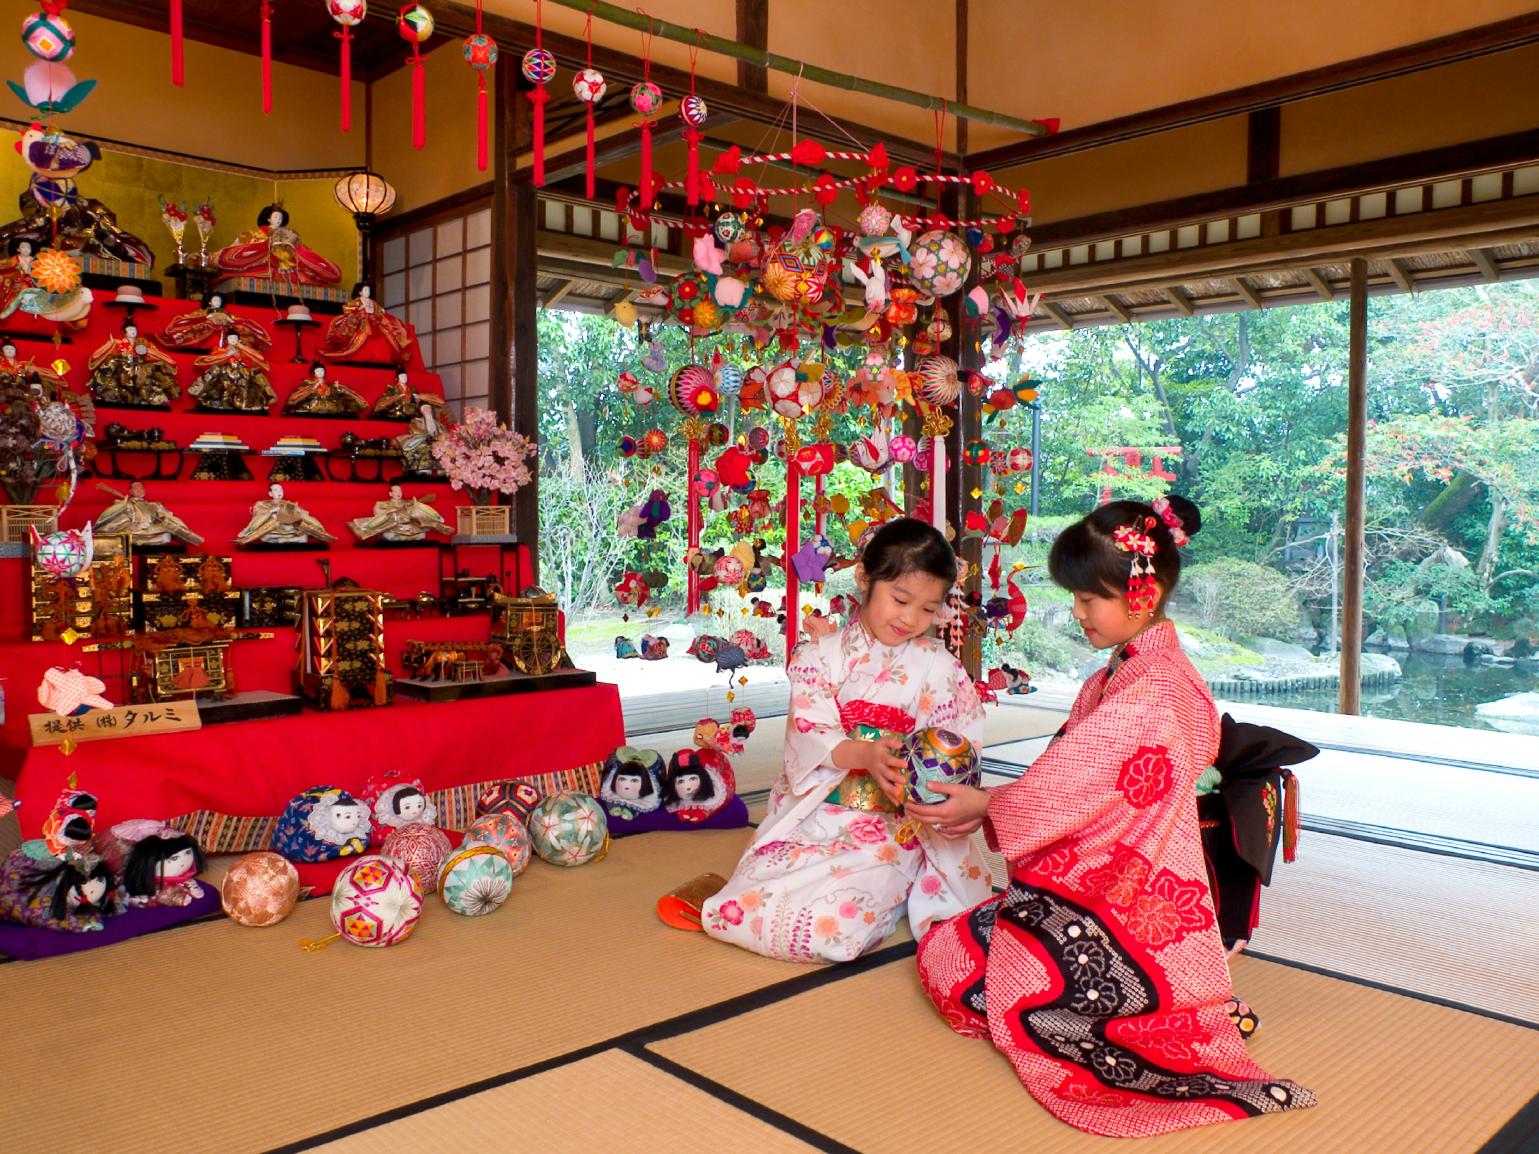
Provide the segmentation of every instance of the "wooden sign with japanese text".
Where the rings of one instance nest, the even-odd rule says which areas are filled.
[[[143,705],[128,705],[105,709],[93,709],[81,715],[62,717],[54,713],[29,714],[33,747],[59,745],[72,738],[75,743],[200,729],[202,723],[195,699]]]

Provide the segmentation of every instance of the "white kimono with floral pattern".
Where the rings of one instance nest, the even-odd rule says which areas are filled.
[[[921,637],[891,648],[873,639],[856,618],[840,632],[798,646],[788,667],[791,690],[782,772],[771,791],[769,811],[726,887],[703,905],[703,927],[712,936],[774,958],[811,962],[852,960],[882,943],[906,910],[916,939],[934,922],[949,918],[987,897],[992,889],[987,867],[975,839],[946,839],[928,827],[902,845],[895,837],[903,817],[848,808],[826,800],[847,774],[831,762],[832,752],[862,720],[900,733],[939,725],[961,733],[981,750],[984,714],[976,689],[959,662],[936,640]]]

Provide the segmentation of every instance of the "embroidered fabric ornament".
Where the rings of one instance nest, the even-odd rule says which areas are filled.
[[[288,803],[274,830],[271,846],[274,851],[295,862],[319,862],[365,853],[371,824],[365,806],[346,791],[329,785],[320,785],[303,791]]]
[[[264,851],[243,856],[232,865],[221,884],[221,904],[225,913],[239,924],[252,927],[264,927],[276,924],[291,914],[297,903],[300,890],[300,878],[294,865],[278,854]]]
[[[543,187],[545,180],[544,132],[545,126],[545,106],[549,100],[547,86],[557,73],[556,57],[539,45],[541,36],[540,5],[536,0],[536,47],[524,54],[520,70],[532,86],[527,95],[533,107],[532,121],[533,137],[533,180],[536,187]]]
[[[341,41],[340,57],[341,131],[351,132],[351,59],[352,29],[365,18],[367,10],[367,0],[326,0],[327,12],[335,22],[341,26],[341,31],[333,34]]]
[[[685,184],[686,202],[691,207],[697,206],[701,199],[701,180],[699,166],[699,147],[704,138],[701,129],[708,116],[707,103],[695,93],[695,75],[698,46],[690,48],[690,92],[680,102],[679,115],[685,126],[684,134],[688,147],[688,158]]]
[[[722,365],[714,371],[715,380],[718,390],[722,396],[735,396],[739,394],[744,384],[744,374],[742,369],[731,365]]]
[[[42,60],[51,63],[61,63],[72,57],[76,44],[76,35],[69,21],[58,11],[33,12],[22,21],[22,40],[28,51]]]
[[[908,739],[906,753],[907,767],[905,771],[906,785],[909,796],[924,804],[935,804],[945,800],[945,796],[927,788],[935,782],[976,786],[982,781],[977,750],[965,736],[944,727],[933,727],[918,731]]]
[[[495,785],[482,792],[477,801],[477,813],[482,816],[492,813],[507,813],[516,817],[527,826],[529,816],[543,796],[538,787],[526,781],[515,780]]]
[[[60,716],[70,716],[83,707],[106,709],[112,709],[114,704],[101,695],[106,687],[104,682],[77,669],[54,667],[46,671],[37,691],[37,699],[42,706]]]
[[[366,784],[361,797],[370,810],[375,844],[382,842],[393,830],[417,823],[435,824],[438,817],[437,807],[428,797],[421,779],[403,779],[398,771],[390,771],[370,779]]]
[[[654,199],[652,133],[653,117],[663,102],[661,89],[650,81],[650,57],[651,31],[643,32],[643,79],[632,87],[629,98],[632,109],[642,117],[639,127],[641,132],[639,195],[641,208],[644,212],[652,210]]]
[[[1137,618],[1145,612],[1152,612],[1158,603],[1159,595],[1152,560],[1157,550],[1157,544],[1147,531],[1157,524],[1154,517],[1144,517],[1141,522],[1119,526],[1114,531],[1114,544],[1117,549],[1132,554],[1126,594],[1127,614],[1130,618]]]
[[[348,865],[339,876],[332,893],[331,920],[337,933],[352,944],[368,947],[386,947],[404,942],[414,933],[421,913],[422,895],[414,879],[402,863],[383,856],[368,856]]]
[[[530,816],[529,829],[535,852],[544,860],[552,864],[567,867],[579,866],[602,858],[608,849],[609,837],[603,808],[593,797],[573,791],[565,791],[544,798]]]
[[[61,859],[78,854],[89,847],[93,841],[95,817],[98,809],[98,800],[95,794],[76,788],[76,776],[72,773],[50,812],[44,820],[41,831],[43,845],[50,858]]]
[[[931,404],[944,406],[954,404],[961,392],[960,367],[952,358],[941,355],[926,356],[918,368],[919,394],[922,399]]]
[[[420,3],[411,3],[402,7],[399,12],[397,26],[398,34],[412,47],[412,56],[409,61],[411,86],[411,137],[413,149],[420,150],[425,147],[425,75],[421,47],[433,34],[436,25],[430,13]]]
[[[462,848],[483,845],[496,849],[506,857],[515,877],[526,869],[532,857],[532,845],[524,821],[512,812],[488,813],[476,819],[465,831]]]
[[[439,870],[453,848],[448,836],[441,830],[431,824],[413,823],[396,829],[385,839],[381,851],[382,855],[404,864],[424,895],[433,893],[436,888]]]
[[[498,54],[497,45],[493,39],[482,32],[482,0],[476,0],[476,31],[463,41],[463,53],[466,64],[477,72],[477,170],[484,172],[488,166],[488,125],[487,72],[496,65]]]
[[[461,848],[445,860],[439,880],[439,886],[443,900],[448,909],[463,916],[484,916],[500,908],[510,894],[514,875],[508,858],[498,849],[490,845],[479,844]]]
[[[700,365],[686,365],[677,370],[670,379],[667,393],[669,402],[679,411],[687,416],[696,416],[703,413],[714,413],[719,407],[721,400],[711,371]]]
[[[938,298],[952,295],[961,289],[971,268],[971,254],[962,238],[951,232],[936,230],[922,233],[911,245],[910,274],[912,285],[923,294]]]

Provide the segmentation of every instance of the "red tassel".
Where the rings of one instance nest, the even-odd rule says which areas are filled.
[[[183,0],[170,0],[171,70],[173,85],[181,88],[184,84],[184,75]]]
[[[340,80],[341,104],[341,113],[340,128],[345,133],[351,130],[351,59],[350,48],[352,39],[350,29],[345,27],[338,35],[341,40],[341,76]]]
[[[641,202],[640,206],[643,211],[649,211],[653,205],[652,171],[652,120],[643,120],[640,127],[642,136],[640,164],[641,168],[639,186]]]
[[[595,140],[595,120],[592,102],[586,102],[586,197],[591,201],[595,195],[595,173],[596,163]]]
[[[700,185],[699,158],[699,148],[704,135],[695,129],[691,128],[686,130],[685,137],[688,143],[688,165],[686,177],[686,195],[688,205],[692,207],[698,205],[700,199],[699,192]]]
[[[1300,791],[1297,777],[1291,771],[1283,770],[1284,849],[1284,863],[1291,863],[1295,861],[1300,831]]]
[[[272,83],[271,79],[272,49],[271,5],[268,0],[264,0],[261,10],[261,57],[262,103],[263,113],[270,113],[272,108]]]
[[[425,72],[421,55],[418,53],[413,56],[411,75],[412,98],[411,113],[412,145],[415,150],[422,150],[425,146]]]
[[[528,97],[533,106],[533,180],[535,187],[543,187],[545,182],[544,131],[544,113],[549,94],[544,85],[537,85],[528,92]]]
[[[486,171],[488,164],[488,115],[485,71],[478,73],[477,131],[477,169],[482,172]]]

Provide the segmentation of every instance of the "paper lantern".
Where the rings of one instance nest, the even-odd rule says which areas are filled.
[[[441,864],[453,848],[448,836],[435,826],[424,822],[415,822],[395,829],[385,840],[381,848],[381,855],[402,862],[424,895],[434,893]]]
[[[917,370],[920,397],[925,401],[937,405],[950,405],[956,401],[961,391],[958,362],[946,356],[934,355],[923,358]]]
[[[663,98],[659,86],[649,81],[641,81],[634,85],[630,93],[630,104],[634,111],[643,116],[649,116],[655,113],[660,106]]]
[[[60,14],[34,12],[23,20],[22,27],[22,40],[27,49],[42,60],[54,63],[60,63],[70,58],[74,51],[76,42],[74,30],[68,21]]]
[[[541,86],[548,84],[555,76],[558,65],[553,54],[542,48],[533,48],[524,54],[521,64],[521,69],[523,76],[533,84]]]
[[[243,856],[231,866],[221,885],[221,904],[225,913],[240,924],[255,927],[274,925],[286,918],[295,908],[299,895],[300,881],[297,869],[285,858],[273,852],[259,852]]]
[[[580,102],[591,105],[601,101],[607,90],[607,83],[602,74],[592,68],[585,68],[574,74],[573,85],[574,94]]]
[[[532,846],[524,820],[508,812],[488,813],[477,819],[465,831],[462,849],[477,845],[490,846],[502,852],[509,862],[515,878],[526,869],[531,859]]]
[[[332,893],[331,918],[334,928],[346,940],[359,946],[384,947],[404,942],[414,931],[421,913],[422,893],[404,864],[389,858],[372,855],[360,858],[346,866],[339,875]]]
[[[510,893],[514,876],[510,861],[500,849],[489,845],[479,844],[461,848],[445,861],[439,879],[439,887],[444,903],[451,911],[466,916],[483,916],[500,908]]]
[[[669,381],[668,398],[672,405],[687,416],[715,412],[720,402],[713,376],[709,370],[699,365],[685,365],[675,372]]]
[[[546,797],[531,814],[528,825],[535,852],[545,861],[560,866],[578,866],[602,858],[607,851],[609,839],[605,815],[599,803],[591,796],[573,791],[568,791]]]
[[[943,727],[919,730],[908,739],[906,777],[910,793],[924,804],[944,802],[945,796],[926,787],[931,783],[938,782],[976,786],[982,781],[977,750],[965,736]]]
[[[526,824],[530,814],[543,796],[541,790],[530,782],[516,780],[497,784],[483,791],[477,799],[477,813],[481,816],[496,813],[509,813]]]
[[[921,235],[911,245],[910,276],[912,285],[923,294],[939,298],[953,294],[961,289],[971,268],[971,254],[962,238],[953,233],[934,229]]]

